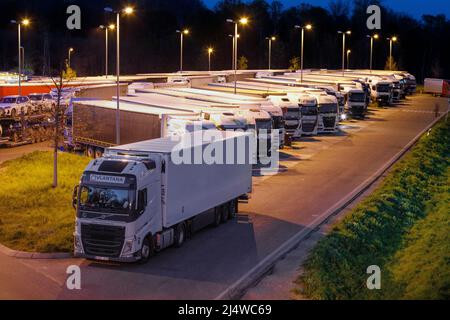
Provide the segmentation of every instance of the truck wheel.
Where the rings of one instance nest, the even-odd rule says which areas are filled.
[[[152,255],[153,253],[153,248],[154,248],[152,244],[151,237],[147,236],[143,241],[140,253],[141,259],[138,261],[141,263],[146,263]]]
[[[96,160],[97,158],[101,158],[103,155],[103,149],[99,148],[96,148],[95,151],[95,156]]]
[[[86,151],[86,153],[87,157],[92,158],[96,157],[95,156],[95,152],[93,147],[91,146],[89,146]]]
[[[230,210],[230,205],[231,204],[227,203],[223,205],[222,206],[221,223],[223,223],[227,222],[229,216]]]
[[[237,214],[237,200],[233,200],[230,202],[229,209],[229,214],[228,218],[231,220],[235,218],[236,218]]]
[[[186,229],[185,224],[184,222],[178,224],[175,230],[174,241],[175,246],[178,248],[182,246],[185,240],[186,236]]]
[[[215,208],[214,216],[214,220],[212,224],[214,228],[215,227],[218,227],[220,225],[222,216],[222,206],[219,206]]]

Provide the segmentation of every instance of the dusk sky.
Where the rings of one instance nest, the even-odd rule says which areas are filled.
[[[419,18],[424,14],[437,14],[442,13],[446,14],[448,19],[450,16],[450,4],[449,0],[384,0],[383,2],[386,6],[391,8],[397,11],[403,12],[413,16]],[[295,6],[303,2],[312,4],[322,6],[327,8],[330,0],[280,0],[286,7]],[[203,0],[208,6],[213,7],[219,0]],[[271,2],[270,0],[267,2]]]

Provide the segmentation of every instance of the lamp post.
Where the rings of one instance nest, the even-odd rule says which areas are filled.
[[[21,56],[21,47],[22,49],[21,42],[21,25],[25,26],[25,27],[29,25],[31,20],[27,19],[23,19],[22,21],[11,20],[11,23],[16,24],[18,28],[18,95],[20,96],[22,92],[21,87],[21,76],[22,72],[21,61],[22,61]]]
[[[22,71],[25,70],[25,50],[23,46],[20,47],[21,51],[21,55],[22,59],[21,58],[22,62],[21,60],[22,66]]]
[[[349,58],[351,51],[349,48],[346,53],[347,53],[347,69],[350,69],[349,64]]]
[[[71,55],[73,51],[74,53],[74,49],[72,47],[68,49],[68,65],[69,69],[71,65]]]
[[[238,20],[240,21],[236,21],[232,19],[225,20],[229,23],[233,23],[235,27],[234,30],[234,94],[238,93],[237,92],[237,86],[236,82],[237,76],[237,67],[238,47],[238,40],[237,42],[238,36],[238,24],[244,25],[248,24],[248,18],[244,17],[243,17]]]
[[[342,31],[338,31],[339,34],[342,34],[343,41],[342,44],[342,74],[344,77],[345,73],[345,41],[346,35],[351,35],[351,31],[349,30],[344,32]]]
[[[304,30],[310,30],[312,29],[312,25],[310,24],[306,24],[308,25],[302,26],[296,25],[295,28],[297,29],[301,29],[301,60],[300,64],[301,64],[300,68],[301,74],[300,81],[303,82],[303,70],[304,52]]]
[[[266,37],[266,40],[268,40],[268,69],[271,70],[271,63],[272,47],[272,42],[276,40],[276,37],[274,36],[270,36],[272,37]]]
[[[235,41],[234,35],[230,35],[232,34],[228,35],[232,40],[232,63],[231,70],[234,70],[235,66],[235,45],[236,39]],[[237,38],[238,39],[239,39],[240,35],[238,33]]]
[[[209,47],[207,53],[208,51],[208,70],[211,71],[211,56],[214,51],[215,50],[211,47]]]
[[[104,29],[105,31],[105,77],[108,78],[108,63],[109,65],[108,58],[108,30],[114,31],[113,30],[115,29],[115,25],[113,24],[108,25],[110,26],[99,25],[100,29]]]
[[[398,40],[396,36],[391,37],[386,39],[389,40],[389,51],[390,49],[389,58],[389,68],[392,72],[392,63],[393,59],[392,52],[393,42],[396,42]]]
[[[367,35],[368,38],[370,38],[370,52],[369,65],[370,73],[372,73],[373,61],[373,47],[374,39],[378,39],[379,37],[378,33],[373,35]]]
[[[108,7],[103,9],[107,12],[115,13],[116,15],[116,73],[116,81],[117,85],[116,90],[117,101],[116,114],[116,144],[119,145],[120,143],[120,14],[122,13],[126,15],[132,14],[135,10],[131,7],[125,7],[124,9],[116,11]]]
[[[188,35],[189,34],[189,30],[187,29],[183,29],[185,30],[176,30],[176,32],[180,34],[180,72],[184,71],[183,70],[183,43],[184,35]]]

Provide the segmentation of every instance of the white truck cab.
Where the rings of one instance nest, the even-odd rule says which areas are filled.
[[[199,139],[194,138],[198,133],[177,137],[156,139],[108,148],[102,158],[92,160],[82,174],[79,185],[74,188],[73,205],[76,210],[76,216],[74,236],[74,256],[100,260],[130,262],[141,260],[145,262],[154,253],[172,245],[181,246],[189,235],[207,225],[217,226],[231,218],[235,217],[238,211],[238,198],[247,196],[252,190],[252,167],[248,145],[250,137],[248,133],[215,131],[213,139],[205,137],[208,131],[201,132]],[[205,155],[213,148],[223,148],[222,163],[218,162],[208,163],[203,160],[197,164],[194,154],[197,147]],[[227,152],[233,152],[234,158],[228,163]],[[235,160],[243,154],[242,163]]]

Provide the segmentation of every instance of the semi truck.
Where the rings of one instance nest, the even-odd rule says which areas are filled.
[[[317,108],[317,103],[314,97],[308,95],[303,93],[299,93],[297,89],[284,86],[277,86],[273,88],[267,84],[247,81],[238,81],[236,85],[239,88],[255,94],[264,94],[264,92],[273,92],[267,97],[275,105],[281,107],[283,111],[284,126],[287,133],[294,138],[300,137],[304,134],[317,134],[317,129],[315,126],[311,126],[311,123],[317,124],[317,119],[311,119],[311,110],[305,110],[310,109]],[[208,86],[215,89],[227,89],[229,90],[234,88],[234,83],[226,83],[222,84],[212,83]],[[317,112],[315,112],[315,116],[317,117]],[[304,123],[306,127],[302,127]]]
[[[199,133],[191,133],[173,138],[161,138],[108,148],[103,157],[91,161],[82,174],[79,185],[74,188],[72,203],[76,211],[74,238],[74,256],[105,261],[133,262],[137,261],[146,262],[154,253],[171,246],[180,247],[195,231],[210,225],[216,227],[237,215],[239,198],[247,198],[252,189],[252,168],[248,146],[250,138],[250,133],[223,131],[215,131],[215,140],[206,137],[205,132],[200,132],[200,140],[193,137]],[[221,161],[195,163],[195,155],[199,149],[204,156],[210,150],[220,148],[224,150]],[[194,142],[185,144],[186,139]],[[237,161],[240,157],[245,161]],[[179,161],[181,156],[185,161]]]
[[[263,111],[268,112],[272,119],[274,129],[279,130],[280,142],[280,146],[284,146],[284,138],[286,131],[284,125],[283,116],[285,112],[295,112],[295,107],[293,111],[289,104],[283,104],[283,108],[271,99],[268,97],[260,95],[253,95],[235,94],[225,90],[218,90],[212,85],[218,83],[209,83],[208,86],[199,88],[180,88],[176,89],[183,92],[199,94],[209,97],[213,97],[226,99],[225,102],[253,108],[259,108]],[[171,88],[165,88],[169,90]]]
[[[273,126],[272,119],[269,113],[261,109],[260,105],[241,103],[243,104],[239,104],[239,109],[243,110],[242,115],[247,118],[248,123],[255,123],[254,132],[255,130],[258,144],[258,148],[257,155],[264,154],[259,151],[259,146],[267,146],[266,152],[270,152],[272,149],[272,132]],[[184,99],[185,102],[192,101],[196,103],[201,102],[205,102],[211,104],[220,104],[222,108],[228,104],[231,108],[235,109],[236,105],[234,100],[220,97],[216,97],[206,96],[200,93],[193,93],[186,91],[186,88],[172,88],[170,89],[140,90],[137,90],[137,93],[154,93],[171,97]]]
[[[101,157],[106,147],[116,146],[116,109],[117,105],[116,101],[81,99],[72,99],[70,104],[65,113],[64,142],[67,149],[71,151],[83,152],[88,156],[94,158]],[[201,119],[200,115],[192,112],[145,107],[123,102],[120,102],[120,141],[123,143],[130,143],[172,135],[179,134],[182,128],[181,133],[194,129],[193,122],[200,122],[199,129],[206,130],[215,128],[214,124],[208,120]],[[171,125],[171,119],[182,119],[185,127]]]

